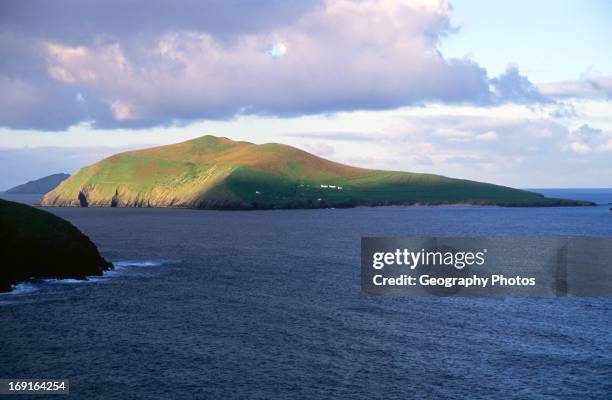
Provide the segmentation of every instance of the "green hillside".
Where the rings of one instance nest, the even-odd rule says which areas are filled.
[[[352,167],[327,160],[290,146],[274,143],[259,145],[211,136],[204,136],[187,142],[118,154],[82,169],[43,197],[42,204],[48,206],[174,207],[185,207],[215,209],[304,208],[426,204],[452,204],[461,203],[512,206],[537,206],[586,205],[590,203],[565,200],[549,199],[535,193],[495,185],[428,174],[375,170]]]

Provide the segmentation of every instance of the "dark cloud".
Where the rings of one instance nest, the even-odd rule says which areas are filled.
[[[506,102],[528,103],[549,101],[514,66],[497,78],[490,80],[485,69],[468,59],[445,59],[437,48],[441,38],[453,30],[450,21],[450,6],[445,2],[380,3],[373,1],[329,0],[325,2],[271,1],[117,1],[66,0],[59,2],[38,1],[5,1],[0,4],[0,50],[5,57],[0,58],[0,127],[59,130],[86,121],[96,128],[143,128],[165,125],[180,125],[203,119],[225,119],[244,114],[291,116],[342,111],[387,109],[430,102],[490,105]]]
[[[197,31],[206,32],[217,37],[230,38],[243,33],[260,31],[286,24],[290,24],[310,9],[320,6],[320,0],[179,0],[175,1],[159,0],[140,0],[134,1],[112,0],[63,0],[59,1],[33,0],[25,2],[18,0],[3,0],[0,4],[0,24],[6,31],[17,32],[23,35],[44,37],[49,40],[58,41],[71,45],[87,43],[97,40],[101,34],[117,38],[121,37],[157,35],[167,31]]]

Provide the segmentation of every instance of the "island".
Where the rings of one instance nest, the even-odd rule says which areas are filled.
[[[89,238],[67,221],[48,212],[24,204],[0,200],[0,252],[2,259],[0,266],[0,292],[10,291],[13,284],[20,282],[41,279],[63,279],[67,278],[84,279],[89,276],[100,275],[105,271],[112,268],[112,264],[106,261],[99,253],[96,247]]]
[[[5,191],[5,193],[10,194],[44,194],[52,190],[56,187],[62,182],[71,176],[68,174],[62,173],[58,173],[47,176],[34,180],[29,181],[25,183],[11,188]]]
[[[594,204],[589,202],[547,198],[540,194],[497,185],[430,174],[377,170],[350,166],[327,160],[291,146],[275,143],[257,144],[208,135],[180,143],[117,154],[80,170],[42,198],[41,204],[45,206],[118,207],[176,207],[210,209],[259,209],[316,208],[371,206],[463,204],[509,206],[577,206]]]

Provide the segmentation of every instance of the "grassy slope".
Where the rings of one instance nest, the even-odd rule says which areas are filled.
[[[279,144],[258,145],[210,136],[205,136],[187,142],[118,154],[81,170],[43,198],[43,205],[79,206],[138,206],[224,208],[302,208],[335,206],[464,203],[510,205],[574,205],[579,203],[547,199],[538,194],[490,184],[448,178],[436,175],[362,169],[329,161],[292,147]],[[320,188],[321,183],[342,186],[342,190]]]
[[[0,200],[0,251],[2,259],[0,266],[0,291],[10,290],[11,284],[33,278],[72,278],[83,279],[89,275],[100,275],[102,271],[112,267],[99,254],[95,246],[89,239],[70,223],[50,213],[22,204]]]

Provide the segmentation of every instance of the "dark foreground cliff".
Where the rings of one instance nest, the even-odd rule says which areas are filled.
[[[66,278],[81,279],[94,275],[101,275],[103,271],[112,268],[111,264],[101,257],[96,247],[91,240],[70,223],[50,213],[29,206],[0,199],[0,291],[10,291],[12,284],[24,281],[49,278],[60,279]]]

